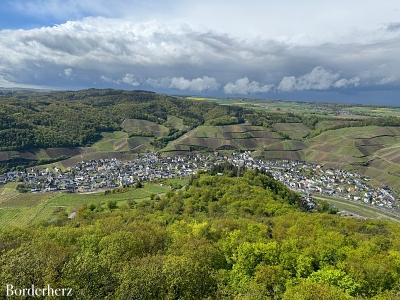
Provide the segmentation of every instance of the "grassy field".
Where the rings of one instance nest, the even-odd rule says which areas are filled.
[[[189,128],[186,124],[185,126],[183,119],[179,118],[175,116],[168,116],[167,121],[162,125],[168,128],[171,128],[179,130],[186,130]]]
[[[353,106],[355,107],[350,107],[349,106],[348,111],[352,112],[355,114],[361,114],[370,116],[385,117],[391,116],[400,117],[400,108],[392,107],[377,107],[357,106]]]
[[[121,151],[125,151],[129,150],[128,143],[128,134],[125,132],[120,131],[116,131],[114,132],[108,132],[102,133],[102,139],[94,144],[90,147],[96,151],[103,152]]]
[[[315,131],[312,133],[319,132],[329,130],[337,128],[340,126],[342,127],[351,126],[357,122],[358,121],[348,120],[334,119],[331,119],[327,120],[323,120],[317,123],[316,126]]]
[[[357,105],[343,105],[332,103],[319,103],[299,101],[285,101],[261,99],[232,99],[228,98],[224,99],[212,98],[190,97],[186,99],[201,101],[209,101],[224,105],[236,105],[257,110],[267,111],[277,113],[290,113],[323,116],[324,117],[330,116],[340,120],[340,118],[347,119],[362,119],[368,117],[384,117],[393,116],[400,117],[400,108],[396,107],[380,107]],[[338,110],[342,112],[338,116]]]
[[[274,125],[273,123],[273,128],[278,132],[283,134],[283,135],[287,136],[291,139],[297,140],[301,140],[307,136],[311,131],[308,127],[301,123],[275,123]]]
[[[331,198],[329,197],[315,196],[316,200],[320,200],[325,201],[333,205],[340,211],[345,211],[349,212],[354,213],[362,217],[370,218],[375,219],[384,219],[393,221],[400,222],[400,216],[389,212],[383,211],[378,209],[361,203],[357,203],[343,199]]]
[[[90,194],[47,193],[25,193],[27,194],[19,193],[15,190],[16,184],[12,183],[0,187],[0,227],[10,226],[21,227],[48,221],[61,212],[68,214],[84,205],[100,205],[106,209],[107,201],[116,201],[119,208],[123,209],[127,204],[127,200],[133,200],[139,202],[150,198],[152,194],[162,194],[171,190],[171,186],[182,186],[187,183],[187,179],[172,179],[167,180],[162,183],[146,183],[143,188],[138,189],[132,188],[125,192],[121,193],[112,193],[107,195],[103,192]]]
[[[148,135],[158,137],[166,136],[169,132],[168,128],[162,125],[157,124],[157,123],[145,120],[133,119],[126,119],[121,125],[124,131],[131,135],[134,134],[139,136]],[[177,122],[177,120],[174,121]]]
[[[54,197],[57,194],[20,194],[15,189],[16,184],[12,183],[1,188],[0,195],[0,227],[9,226],[26,226],[32,224],[38,216],[41,216],[41,213],[50,199]]]

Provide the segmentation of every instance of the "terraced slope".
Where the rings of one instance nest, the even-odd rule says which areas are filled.
[[[293,140],[286,140],[268,145],[263,151],[258,151],[256,155],[264,159],[271,160],[269,159],[286,160],[303,160],[302,150],[306,147],[303,141]]]
[[[275,159],[302,160],[320,163],[328,167],[335,167],[353,170],[371,177],[376,185],[386,184],[393,188],[400,194],[400,127],[382,127],[377,126],[351,127],[327,130],[314,137],[305,137],[310,131],[305,125],[298,123],[276,123],[271,128],[260,126],[253,126],[247,123],[243,124],[220,126],[200,126],[192,130],[175,140],[169,142],[167,146],[161,151],[168,153],[183,152],[201,150],[207,151],[224,150],[242,150],[256,151],[255,155],[265,159]],[[82,160],[106,158],[133,159],[138,152],[152,151],[156,150],[152,143],[158,137],[154,136],[129,136],[128,132],[119,131],[110,133],[103,133],[103,138],[91,147],[77,149],[75,153],[71,150],[72,157],[55,165],[65,169]],[[141,120],[125,121],[124,127],[128,130],[134,130],[134,125],[144,124],[156,135],[165,134],[168,128],[152,122]],[[63,149],[48,149],[38,151],[34,153],[28,152],[26,157],[52,157],[63,153]],[[169,118],[169,127],[184,125],[178,118]]]
[[[367,126],[366,127],[346,128],[328,131],[306,142],[307,148],[303,150],[304,158],[309,161],[315,161],[330,166],[353,169],[372,178],[377,183],[385,183],[394,188],[400,193],[400,127],[389,127]]]
[[[121,124],[121,126],[125,131],[104,132],[101,134],[102,138],[91,146],[89,147],[76,148],[78,151],[71,152],[67,159],[52,165],[62,168],[68,168],[80,161],[85,160],[103,159],[105,158],[132,159],[138,152],[153,151],[154,147],[150,144],[156,137],[167,135],[170,129],[156,123],[144,120],[128,119]],[[50,153],[57,153],[56,150],[47,149],[46,151]],[[176,119],[172,121],[178,122]]]
[[[164,151],[183,151],[203,149],[206,150],[257,150],[262,149],[272,144],[283,140],[282,136],[268,128],[260,126],[252,126],[248,124],[239,124],[237,125],[215,126],[200,126],[168,144]]]
[[[316,124],[316,130],[321,130],[321,131],[333,129],[338,128],[339,126],[343,127],[347,126],[351,126],[356,123],[357,123],[357,121],[349,120],[334,119],[336,120],[325,120],[321,121]]]
[[[366,161],[366,157],[372,155],[378,151],[394,145],[400,142],[400,128],[396,127],[387,127],[367,126],[365,127],[359,127],[345,128],[327,131],[314,138],[310,139],[307,143],[307,149],[305,150],[306,158],[311,159],[345,163],[345,162],[350,163]]]
[[[110,132],[102,133],[102,139],[94,144],[91,148],[97,151],[102,152],[123,151],[125,151],[129,150],[128,145],[128,134],[124,132],[120,131],[116,131],[114,132]]]

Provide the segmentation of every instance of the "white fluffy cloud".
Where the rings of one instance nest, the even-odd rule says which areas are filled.
[[[254,81],[251,81],[246,77],[239,79],[234,82],[230,82],[225,85],[224,88],[224,92],[227,94],[233,94],[244,95],[269,92],[273,87],[273,85],[263,85],[258,82]]]
[[[140,85],[140,83],[133,74],[129,73],[128,73],[119,81],[121,82],[135,87]]]
[[[183,77],[178,77],[155,79],[151,78],[147,80],[147,84],[153,87],[175,89],[183,91],[203,92],[206,91],[214,91],[218,89],[220,85],[215,78],[205,76],[192,79],[187,79]]]
[[[56,20],[62,22],[72,19],[76,20],[85,16],[98,16],[114,18],[123,18],[137,21],[150,20],[168,21],[175,20],[190,24],[199,28],[216,29],[246,38],[252,36],[290,40],[318,40],[325,42],[332,42],[332,38],[343,43],[343,34],[350,33],[351,37],[345,42],[352,41],[354,37],[365,37],[365,34],[360,34],[359,29],[368,30],[387,24],[393,24],[393,29],[399,21],[400,4],[398,0],[387,0],[383,1],[369,0],[340,0],[332,1],[310,0],[304,1],[282,0],[278,1],[252,0],[233,0],[229,1],[215,0],[83,0],[3,0],[2,4],[9,10],[4,10],[11,14],[15,11],[28,17],[33,17],[36,21],[41,20],[52,23]]]
[[[171,83],[169,87],[172,88],[182,90],[187,90],[200,92],[205,91],[212,90],[216,90],[220,87],[216,79],[209,77],[205,76],[201,78],[197,78],[190,80],[186,79],[182,77],[175,77],[171,79]]]
[[[66,68],[65,70],[64,68],[64,73],[65,77],[69,78],[70,77],[72,76],[73,72],[74,71],[70,68]]]
[[[136,87],[168,90],[197,92],[212,91],[218,94],[260,94],[270,92],[317,90],[333,90],[358,87],[358,89],[387,86],[391,88],[400,86],[400,34],[390,32],[390,39],[383,35],[371,42],[329,43],[308,45],[284,42],[280,40],[256,39],[241,39],[222,33],[193,29],[187,26],[174,25],[155,22],[137,23],[127,20],[99,18],[87,18],[79,21],[70,21],[60,25],[27,30],[0,30],[0,74],[18,84],[63,87]]]
[[[332,88],[337,88],[354,87],[360,85],[360,78],[354,77],[349,79],[341,78],[340,74],[327,70],[320,66],[314,68],[311,72],[306,74],[299,77],[291,76],[287,76],[283,78],[279,84],[278,89],[279,91],[288,92],[294,91],[315,90],[328,90]]]
[[[118,79],[114,79],[104,75],[100,76],[100,79],[105,82],[114,84],[119,85],[123,84],[135,87],[141,85],[141,82],[137,79],[135,75],[130,73],[127,73]]]

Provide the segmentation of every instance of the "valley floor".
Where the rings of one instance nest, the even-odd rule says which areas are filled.
[[[140,201],[168,191],[174,187],[183,185],[189,176],[201,170],[208,170],[214,166],[226,163],[242,168],[257,169],[268,172],[277,180],[303,195],[304,200],[312,209],[314,205],[314,197],[318,200],[326,200],[342,211],[348,211],[367,218],[399,219],[398,213],[399,209],[397,201],[391,191],[385,188],[376,189],[370,186],[368,178],[357,174],[338,169],[324,169],[319,165],[302,162],[284,161],[266,161],[255,159],[248,153],[239,153],[228,156],[212,154],[199,154],[165,157],[155,153],[139,155],[136,160],[126,161],[102,159],[82,162],[65,172],[57,168],[44,170],[37,169],[25,172],[9,172],[3,178],[7,184],[0,189],[0,225],[10,225],[25,226],[31,223],[47,222],[62,215],[67,215],[77,210],[84,205],[98,205],[105,207],[111,200],[126,206],[129,201]],[[147,182],[142,189],[141,182]],[[21,189],[25,189],[26,193],[20,193]]]

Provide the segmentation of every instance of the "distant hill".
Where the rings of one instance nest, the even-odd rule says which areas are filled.
[[[229,115],[239,118],[243,110],[239,108],[234,109],[207,102],[191,102],[177,98],[145,91],[121,91],[108,89],[104,90],[88,89],[89,90],[62,92],[23,92],[0,96],[0,151],[7,152],[1,155],[4,161],[14,157],[18,160],[16,164],[32,159],[40,149],[81,147],[90,146],[101,139],[103,132],[110,132],[127,129],[128,134],[139,136],[154,132],[154,128],[159,128],[160,132],[155,133],[153,137],[171,139],[180,135],[183,131],[193,128],[209,120]],[[154,124],[148,128],[139,128],[140,126],[146,127],[150,124]],[[158,144],[163,145],[164,141],[160,140]],[[20,157],[15,151],[20,152]],[[50,157],[51,160],[58,157]]]

